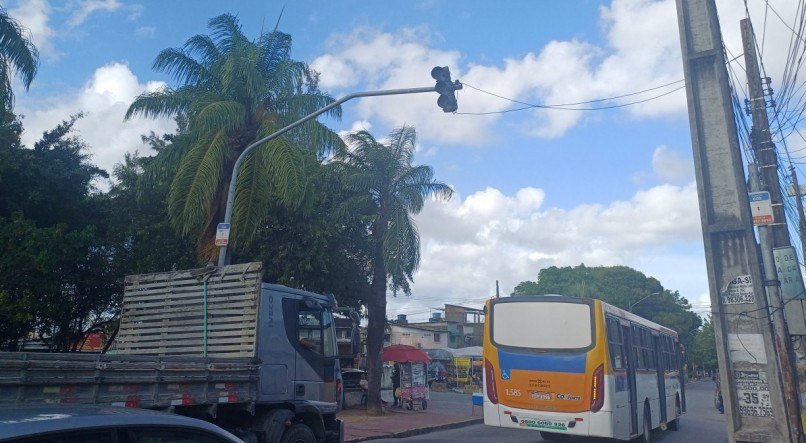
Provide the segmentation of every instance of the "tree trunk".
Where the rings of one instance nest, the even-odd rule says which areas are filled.
[[[379,415],[383,413],[380,391],[383,365],[382,356],[386,319],[386,294],[387,278],[385,265],[383,257],[383,241],[385,226],[381,223],[377,223],[373,232],[375,243],[373,275],[370,298],[367,304],[368,312],[367,345],[367,361],[368,385],[367,412]]]

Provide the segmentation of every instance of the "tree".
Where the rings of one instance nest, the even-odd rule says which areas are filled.
[[[3,111],[10,112],[14,102],[14,97],[11,85],[12,73],[16,73],[22,81],[27,92],[38,70],[38,52],[31,40],[27,31],[15,20],[9,16],[5,8],[0,7],[0,101],[2,99]]]
[[[264,264],[264,280],[321,293],[332,293],[340,305],[358,308],[369,300],[370,288],[369,243],[362,215],[339,210],[350,194],[342,184],[343,179],[338,168],[310,162],[309,174],[311,182],[306,202],[299,206],[289,206],[276,199],[266,208],[267,217],[256,233],[252,246],[234,257],[249,260],[259,258]]]
[[[347,200],[344,207],[347,212],[366,214],[370,251],[369,256],[371,271],[371,293],[368,302],[367,358],[368,380],[370,387],[368,394],[368,409],[378,414],[382,413],[380,394],[383,337],[386,318],[386,292],[388,286],[395,293],[401,289],[407,296],[410,292],[410,283],[420,261],[419,236],[411,216],[420,212],[427,198],[432,197],[445,200],[452,198],[453,191],[448,185],[433,180],[433,170],[430,166],[412,164],[416,141],[416,134],[413,127],[404,126],[391,131],[388,145],[377,142],[368,131],[359,131],[348,135],[347,142],[351,149],[341,153],[336,157],[345,171],[345,188],[357,194]]]
[[[142,94],[130,106],[126,118],[138,115],[153,117],[178,116],[187,122],[187,131],[164,152],[155,167],[171,161],[178,164],[168,197],[168,213],[172,224],[181,234],[197,237],[202,259],[212,259],[218,251],[213,242],[217,223],[223,220],[230,180],[235,161],[247,146],[285,126],[333,102],[333,98],[318,91],[316,76],[306,64],[290,58],[291,36],[275,30],[259,36],[256,41],[247,40],[235,16],[224,14],[209,20],[210,35],[197,35],[188,39],[183,48],[163,49],[154,62],[153,69],[169,73],[180,86]],[[292,132],[266,143],[248,155],[237,178],[237,191],[233,213],[234,246],[249,244],[266,215],[265,209],[274,194],[290,204],[299,201],[307,188],[303,151],[309,150],[321,155],[344,145],[339,136],[314,119]],[[329,111],[331,117],[340,117],[340,107]]]
[[[626,266],[590,267],[581,264],[576,267],[552,267],[540,269],[537,283],[528,281],[517,285],[513,296],[533,294],[557,294],[578,297],[597,298],[626,310],[630,308],[638,315],[675,330],[682,335],[700,327],[702,321],[698,315],[691,311],[691,306],[686,299],[680,296],[679,292],[664,289],[658,280]]]
[[[70,133],[79,116],[74,116],[50,131],[30,150],[20,145],[14,123],[3,125],[0,147],[0,177],[4,191],[0,196],[0,326],[0,346],[13,350],[23,338],[35,332],[54,350],[73,350],[88,331],[109,320],[114,313],[120,294],[111,265],[112,252],[105,242],[108,201],[105,196],[94,192],[92,181],[107,174],[89,163],[83,141]]]

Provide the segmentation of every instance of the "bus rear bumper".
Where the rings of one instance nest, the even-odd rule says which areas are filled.
[[[593,413],[588,411],[575,413],[529,410],[509,407],[485,401],[484,410],[484,421],[486,425],[509,428],[515,428],[570,435],[612,437],[613,433],[612,424],[612,415],[610,411],[600,411]]]

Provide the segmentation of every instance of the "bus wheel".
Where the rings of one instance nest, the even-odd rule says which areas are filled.
[[[667,424],[668,428],[672,431],[678,431],[679,429],[679,425],[682,413],[679,400],[676,400],[675,408],[676,414],[676,418]]]
[[[651,416],[650,411],[648,406],[645,406],[644,410],[643,431],[640,441],[643,443],[651,443]]]

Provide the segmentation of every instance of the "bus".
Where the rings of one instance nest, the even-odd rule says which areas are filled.
[[[528,295],[487,300],[483,348],[483,404],[484,424],[491,426],[537,430],[545,440],[563,439],[568,435],[610,438],[628,440],[640,437],[648,443],[654,428],[677,430],[685,405],[684,379],[678,334],[674,331],[599,300],[555,295]]]

